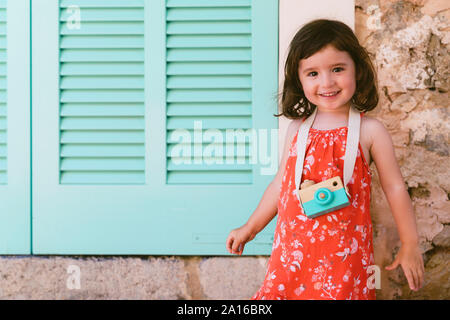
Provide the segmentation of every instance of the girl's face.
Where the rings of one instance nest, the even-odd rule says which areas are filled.
[[[306,98],[312,103],[318,106],[320,111],[347,111],[350,105],[350,100],[354,94],[356,88],[355,73],[355,66],[353,60],[347,52],[335,49],[332,45],[328,45],[308,58],[300,60],[299,67],[299,78],[303,88]]]

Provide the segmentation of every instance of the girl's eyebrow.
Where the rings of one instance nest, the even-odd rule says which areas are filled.
[[[328,66],[330,67],[339,66],[347,66],[347,64],[342,62],[338,63]],[[315,67],[312,67],[308,68],[304,70],[303,69],[303,73],[305,73],[311,70],[316,69],[318,68]]]

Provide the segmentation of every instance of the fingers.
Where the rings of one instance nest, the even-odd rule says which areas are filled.
[[[227,239],[227,248],[228,252],[232,254],[235,253],[233,247],[235,246],[236,242],[234,236],[235,235],[230,234]]]
[[[233,250],[232,248],[234,241],[234,236],[231,232],[226,241],[226,248],[229,253],[233,253],[232,250]]]
[[[241,243],[238,248],[238,254],[241,255],[242,255],[244,248],[244,246],[246,245]]]
[[[417,291],[417,280],[416,275],[414,269],[410,268],[406,268],[406,270],[404,270],[404,272],[408,282],[408,284],[411,290]]]
[[[243,245],[241,241],[238,241],[235,237],[234,233],[230,233],[226,241],[226,245],[227,251],[231,254],[237,254],[241,255],[242,254],[244,245]]]
[[[424,268],[422,259],[421,258],[416,267],[415,265],[415,272],[414,272],[416,280],[416,291],[422,288],[424,283]]]
[[[393,263],[390,265],[385,267],[386,270],[392,270],[398,267],[399,263],[399,260],[397,259],[395,259]]]
[[[423,260],[421,255],[420,257],[420,261],[419,274],[420,287],[418,288],[422,288],[424,284],[425,280],[425,272]]]
[[[417,291],[418,291],[420,287],[420,283],[418,271],[415,269],[413,269],[412,272],[414,280],[414,290]]]
[[[410,289],[414,291],[418,291],[423,286],[424,280],[424,271],[423,266],[424,265],[421,264],[407,267],[403,267],[403,264],[402,266],[403,270],[408,282]]]
[[[423,261],[420,266],[419,279],[420,283],[419,284],[419,289],[423,287],[424,286],[425,278],[424,280],[425,276],[425,272],[423,264]]]
[[[401,265],[405,276],[407,278],[408,284],[411,290],[418,291],[423,286],[424,282],[424,276],[425,272],[424,268],[423,259],[420,254],[413,257],[409,256],[401,258],[400,253],[396,258],[391,265],[385,267],[386,270],[392,270],[398,267],[398,265]]]
[[[240,255],[242,255],[246,242],[241,240],[239,241],[235,241],[235,243],[233,247],[233,253]]]

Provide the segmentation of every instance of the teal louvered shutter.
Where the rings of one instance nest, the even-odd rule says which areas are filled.
[[[265,142],[265,148],[277,150],[276,140],[271,139],[271,129],[276,128],[276,103],[273,98],[277,85],[277,1],[222,0],[206,1],[146,1],[55,0],[33,3],[33,62],[33,92],[33,128],[35,157],[33,163],[33,252],[39,254],[225,254],[225,239],[230,230],[244,223],[255,207],[274,174],[261,174],[269,164],[251,163],[251,151]],[[247,254],[270,254],[273,224],[248,247]],[[225,145],[227,132],[231,134],[247,134],[247,138],[230,146]],[[259,141],[249,138],[254,131]]]
[[[30,254],[31,247],[30,234],[31,230],[30,223],[30,97],[29,75],[30,71],[29,55],[30,31],[29,18],[30,10],[28,1],[0,0],[0,254]]]
[[[141,184],[145,183],[144,105],[144,10],[142,1],[129,1],[114,2],[100,1],[80,2],[80,10],[71,8],[69,4],[78,3],[73,1],[61,1],[60,26],[60,72],[59,76],[60,114],[60,183],[64,185],[79,184]],[[82,20],[82,25],[78,31],[75,19],[79,15]]]
[[[249,133],[253,126],[252,115],[252,10],[250,1],[211,1],[207,3],[198,1],[167,1],[166,29],[167,33],[166,43],[167,53],[167,149],[168,155],[167,180],[168,184],[226,184],[230,183],[243,184],[252,183],[254,172],[249,160],[250,147],[248,139],[241,144],[243,162],[237,163],[237,149],[232,155],[228,154],[230,164],[223,163],[227,154],[225,147],[227,129],[232,132],[238,128],[244,133]],[[188,131],[190,139],[183,139],[192,142],[191,155],[185,162],[175,156],[186,158],[183,146],[178,143],[183,134],[182,129]],[[219,156],[207,158],[213,154],[212,149],[218,152]],[[210,148],[211,152],[207,152],[206,148]]]

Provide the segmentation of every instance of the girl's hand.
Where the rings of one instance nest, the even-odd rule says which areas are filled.
[[[393,263],[385,268],[387,270],[392,270],[398,267],[400,264],[407,279],[409,286],[411,290],[417,291],[423,286],[424,278],[424,266],[422,256],[419,249],[418,245],[402,245]]]
[[[226,247],[229,253],[242,255],[243,250],[246,243],[252,240],[255,236],[250,227],[246,224],[241,227],[231,231],[226,241]]]

